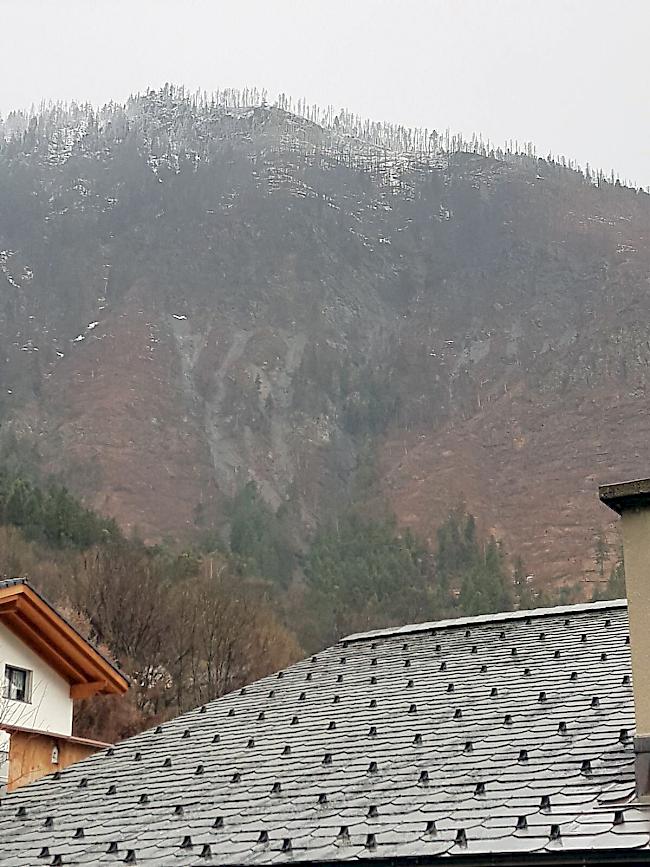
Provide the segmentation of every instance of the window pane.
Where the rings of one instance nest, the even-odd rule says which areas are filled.
[[[12,700],[23,701],[27,701],[27,678],[28,674],[26,670],[5,666],[5,697]]]

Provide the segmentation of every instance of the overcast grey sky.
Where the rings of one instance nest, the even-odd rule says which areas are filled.
[[[95,103],[124,100],[130,93],[171,82],[201,89],[254,85],[326,105],[343,106],[371,118],[468,133],[478,131],[500,144],[506,139],[532,140],[540,153],[560,153],[650,185],[650,113],[647,106],[650,81],[650,0],[55,0],[0,0],[0,109],[2,113],[46,99],[89,100]]]

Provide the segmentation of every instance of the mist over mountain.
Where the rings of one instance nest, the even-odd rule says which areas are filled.
[[[233,499],[252,480],[270,509],[286,516],[298,547],[325,521],[353,500],[376,514],[388,511],[430,543],[450,510],[461,502],[520,556],[540,583],[597,578],[593,544],[603,529],[613,550],[617,542],[593,492],[598,481],[647,473],[646,443],[650,433],[647,388],[650,353],[650,196],[609,178],[525,153],[427,131],[415,132],[282,101],[271,107],[258,92],[199,97],[168,87],[98,111],[88,106],[47,107],[32,117],[10,114],[0,125],[0,434],[4,454],[58,475],[91,506],[151,540],[225,532]]]

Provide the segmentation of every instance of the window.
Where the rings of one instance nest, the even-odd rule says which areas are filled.
[[[30,702],[31,672],[27,670],[6,665],[5,668],[4,693],[4,698],[19,701],[26,702]]]

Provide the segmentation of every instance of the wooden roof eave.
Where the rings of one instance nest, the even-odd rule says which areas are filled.
[[[82,698],[96,693],[111,694],[123,694],[128,688],[128,680],[85,639],[39,594],[26,584],[20,584],[0,589],[0,620],[71,684],[71,698]]]

